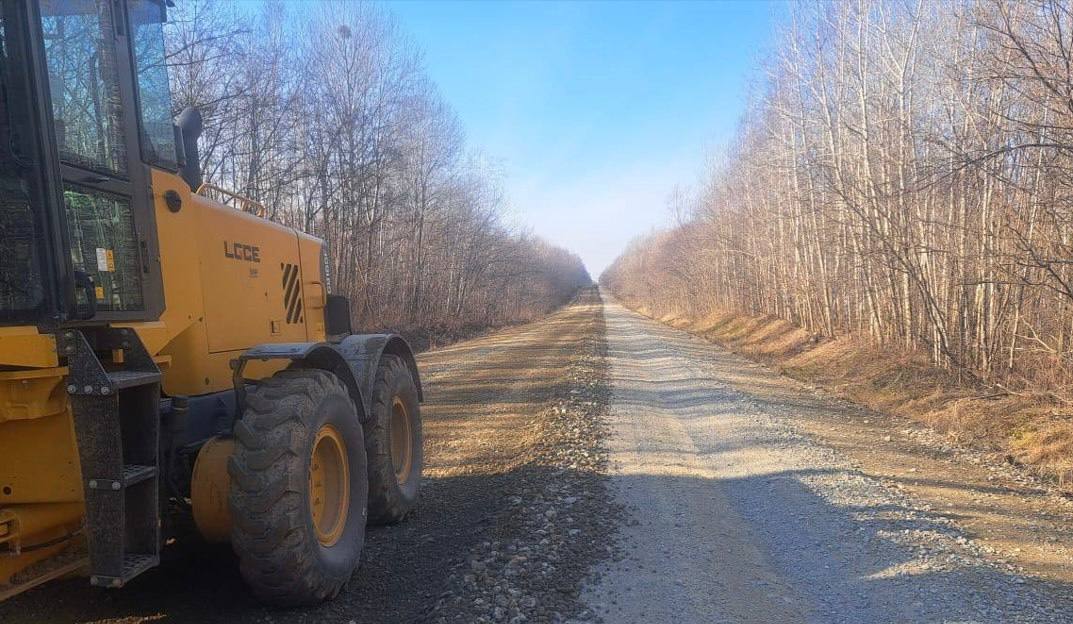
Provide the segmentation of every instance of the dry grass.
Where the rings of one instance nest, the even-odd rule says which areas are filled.
[[[1019,463],[1073,491],[1073,411],[1063,408],[1048,395],[1009,395],[958,378],[955,373],[931,365],[918,353],[878,348],[868,341],[852,336],[821,338],[780,318],[717,313],[695,320],[678,315],[665,315],[659,321],[695,334],[778,369],[785,374],[882,413],[922,422],[949,436],[954,443],[992,452],[1010,461]]]

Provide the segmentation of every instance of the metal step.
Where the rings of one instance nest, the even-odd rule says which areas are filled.
[[[154,466],[128,464],[123,466],[120,479],[109,479],[93,478],[88,481],[88,487],[92,490],[110,490],[117,491],[155,477],[158,472],[157,468]]]
[[[154,466],[126,464],[123,468],[123,483],[124,487],[128,487],[137,483],[156,477],[158,473],[158,468]]]
[[[111,371],[106,374],[111,383],[113,391],[142,385],[157,383],[161,380],[161,374],[157,371],[149,371],[124,370],[120,371]]]
[[[60,351],[67,356],[68,373],[66,387],[70,397],[84,485],[91,583],[103,587],[120,587],[139,574],[159,564],[161,509],[159,474],[160,398],[160,372],[135,332],[122,328],[99,327],[62,331],[58,336]],[[116,350],[122,351],[122,359],[113,357]]]
[[[159,556],[155,554],[141,554],[129,553],[124,556],[122,564],[122,574],[118,576],[92,575],[90,581],[92,585],[101,587],[116,588],[122,587],[131,580],[142,573],[158,565],[160,561]]]

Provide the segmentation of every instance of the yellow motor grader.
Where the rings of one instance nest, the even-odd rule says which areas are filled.
[[[359,562],[366,522],[390,523],[403,519],[417,502],[422,464],[419,376],[412,351],[397,334],[351,335],[349,302],[331,293],[325,242],[262,218],[255,203],[203,184],[198,159],[199,113],[188,108],[175,123],[164,58],[165,0],[0,0],[0,601],[53,578],[85,572],[93,585],[118,588],[159,563],[161,550],[189,515],[206,540],[231,542],[252,592],[280,606],[314,603],[336,595]]]

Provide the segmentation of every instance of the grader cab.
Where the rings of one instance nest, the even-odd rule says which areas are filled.
[[[205,539],[231,542],[248,585],[261,599],[283,605],[309,604],[337,594],[359,561],[366,522],[398,522],[417,501],[422,466],[419,375],[411,349],[397,334],[351,335],[348,301],[332,294],[325,242],[263,218],[250,200],[216,201],[200,178],[197,149],[200,115],[188,109],[174,125],[164,49],[165,0],[0,0],[0,600],[57,577],[83,573],[98,586],[120,587],[155,565],[184,513],[191,516]]]

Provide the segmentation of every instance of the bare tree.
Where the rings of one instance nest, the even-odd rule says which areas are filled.
[[[701,205],[690,221],[632,245],[601,278],[623,298],[658,312],[702,314],[717,310],[782,317],[821,335],[853,333],[886,345],[926,352],[935,363],[995,384],[1059,388],[1073,376],[1073,175],[1073,10],[1061,1],[964,0],[955,3],[846,1],[797,4],[776,48],[764,64],[763,80],[724,162],[705,180]]]
[[[508,229],[503,220],[505,202],[497,177],[468,154],[457,119],[424,72],[420,55],[385,10],[371,4],[342,2],[321,5],[311,18],[292,14],[282,2],[269,3],[251,17],[218,0],[194,0],[175,11],[169,37],[169,61],[177,105],[201,107],[206,125],[201,147],[206,178],[234,189],[267,207],[268,217],[323,237],[329,244],[335,290],[350,297],[357,328],[392,328],[420,336],[452,335],[474,328],[527,320],[566,303],[577,289],[591,282],[578,256]]]

